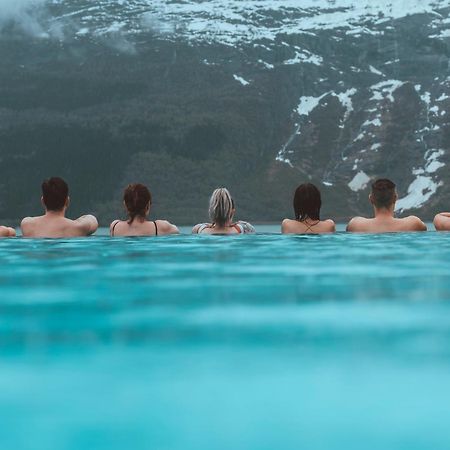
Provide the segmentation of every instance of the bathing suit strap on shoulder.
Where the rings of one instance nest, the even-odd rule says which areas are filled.
[[[155,235],[158,236],[158,229],[156,221],[153,221],[155,228]]]
[[[210,224],[206,223],[202,223],[204,224],[200,224],[197,230],[197,234],[199,234],[204,230],[209,227],[210,227]]]
[[[238,223],[234,224],[231,226],[236,229],[237,233],[240,234],[244,233],[244,229],[242,225]]]
[[[115,228],[118,224],[119,222],[120,224],[120,220],[116,220],[113,226],[112,225],[111,234],[112,238],[114,236],[114,232]]]

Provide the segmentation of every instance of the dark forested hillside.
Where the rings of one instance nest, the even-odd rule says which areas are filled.
[[[57,2],[30,7],[20,16],[0,18],[0,219],[12,223],[22,216],[39,212],[40,183],[45,176],[60,175],[69,181],[72,195],[71,215],[94,211],[104,224],[121,212],[121,192],[126,183],[140,181],[148,184],[154,195],[154,214],[183,224],[205,219],[208,196],[214,187],[227,185],[235,196],[240,214],[253,221],[277,221],[290,214],[291,194],[297,184],[309,179],[321,186],[324,193],[324,212],[342,220],[355,213],[368,213],[367,197],[369,180],[378,176],[390,176],[398,183],[400,198],[399,213],[418,211],[428,219],[436,209],[450,208],[449,160],[450,130],[447,114],[450,101],[449,40],[446,28],[449,6],[444,0],[409,15],[395,13],[390,17],[360,15],[334,27],[320,25],[304,30],[305,20],[322,13],[295,8],[280,0],[260,9],[242,13],[242,23],[222,14],[239,32],[244,25],[252,29],[251,38],[229,40],[228,36],[197,34],[188,27],[197,18],[186,7],[197,2],[187,2],[175,20],[169,6],[178,3],[165,2],[168,12],[158,12],[159,23],[174,25],[169,32],[156,27],[147,14],[156,14],[146,2],[112,2],[94,22],[83,1]],[[153,26],[131,30],[130,19],[141,13]],[[98,30],[121,18],[129,25],[102,33]],[[40,25],[37,32],[25,27],[31,23]],[[342,14],[350,12],[338,3],[336,10]],[[70,22],[64,18],[68,10],[72,10]]]

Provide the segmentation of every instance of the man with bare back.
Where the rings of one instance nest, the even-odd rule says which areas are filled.
[[[375,218],[354,217],[347,226],[347,231],[351,232],[372,233],[405,232],[424,231],[428,230],[426,226],[417,216],[409,216],[405,218],[394,218],[395,204],[398,198],[395,184],[391,181],[387,179],[378,179],[372,185],[372,191],[369,197],[369,200],[373,206]]]
[[[91,215],[85,215],[75,220],[67,219],[65,215],[70,202],[68,186],[64,180],[58,177],[53,177],[46,180],[42,183],[42,194],[41,201],[45,211],[44,215],[37,217],[27,217],[23,219],[21,224],[22,234],[25,237],[53,238],[74,237],[79,237],[93,234],[98,229],[98,223],[96,218]]]

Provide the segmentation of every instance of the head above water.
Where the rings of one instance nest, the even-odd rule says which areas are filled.
[[[150,208],[152,201],[151,193],[145,185],[137,183],[138,184],[129,184],[125,189],[123,199],[129,218],[128,223],[131,225],[136,217],[143,219],[145,219],[149,213]]]
[[[230,193],[226,188],[217,188],[211,196],[209,206],[209,214],[211,222],[222,228],[232,221],[235,212],[234,203]]]
[[[47,211],[60,211],[68,206],[69,196],[69,189],[67,184],[62,178],[56,177],[51,177],[51,178],[44,180],[41,187],[42,189],[42,201]]]
[[[369,198],[374,207],[378,209],[390,209],[394,206],[397,199],[396,185],[392,181],[388,179],[377,179],[372,185],[372,190]]]
[[[303,221],[307,219],[316,220],[320,220],[320,211],[322,203],[319,189],[314,185],[310,183],[304,183],[297,187],[294,196],[293,204],[296,220]]]

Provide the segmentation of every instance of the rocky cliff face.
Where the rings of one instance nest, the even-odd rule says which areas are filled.
[[[208,193],[218,185],[227,185],[234,192],[241,214],[252,220],[278,220],[290,213],[291,195],[295,185],[308,179],[322,186],[325,212],[339,219],[369,211],[367,197],[370,180],[380,176],[392,178],[399,186],[398,212],[404,214],[417,212],[429,219],[437,209],[450,209],[449,158],[450,134],[448,111],[450,100],[449,47],[450,37],[450,1],[318,0],[284,0],[250,1],[224,0],[171,2],[159,0],[122,0],[94,1],[69,0],[5,2],[0,7],[0,217],[13,219],[39,210],[39,181],[44,177],[58,173],[71,183],[74,215],[89,207],[106,221],[120,212],[120,192],[124,184],[137,180],[145,181],[154,191],[156,213],[184,223],[204,218]]]

